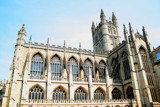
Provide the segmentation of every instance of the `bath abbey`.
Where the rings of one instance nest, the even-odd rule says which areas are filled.
[[[25,39],[27,35],[26,34],[25,25],[23,24],[22,28],[18,31],[18,35],[13,58],[10,70],[8,81],[0,86],[1,102],[2,107],[160,107],[160,66],[159,60],[156,60],[159,65],[155,65],[156,54],[154,54],[153,50],[149,41],[147,32],[143,26],[142,29],[142,34],[134,31],[131,24],[129,22],[129,27],[124,26],[124,34],[125,40],[121,42],[119,32],[117,18],[113,12],[111,20],[107,20],[103,10],[101,10],[100,17],[100,23],[96,25],[92,22],[91,30],[93,41],[93,51],[80,48],[82,47],[80,43],[78,48],[67,47],[65,41],[63,46],[50,45],[49,38],[46,44],[42,43],[32,42],[32,37],[28,40]]]

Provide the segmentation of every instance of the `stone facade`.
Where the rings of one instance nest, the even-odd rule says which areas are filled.
[[[31,36],[28,43],[25,41],[26,33],[24,25],[23,26],[18,33],[18,37],[17,42],[15,49],[13,60],[10,70],[9,78],[6,84],[5,95],[4,93],[2,107],[26,107],[30,106],[43,107],[74,107],[78,106],[82,107],[129,107],[131,106],[136,107],[136,106],[140,107],[144,106],[149,107],[156,106],[160,106],[160,94],[157,89],[158,85],[156,77],[153,73],[153,69],[150,54],[152,50],[150,44],[148,40],[148,35],[143,27],[143,35],[134,32],[130,23],[129,26],[129,33],[124,25],[124,32],[125,40],[120,44],[120,38],[118,32],[118,25],[117,20],[114,13],[112,17],[112,21],[106,21],[105,16],[102,9],[101,14],[101,21],[99,25],[95,27],[93,22],[91,30],[92,28],[93,43],[94,51],[82,49],[80,45],[79,49],[67,47],[66,46],[64,41],[64,46],[60,46],[50,45],[48,38],[47,44],[40,43],[32,43],[32,39]],[[113,31],[115,33],[110,33]]]

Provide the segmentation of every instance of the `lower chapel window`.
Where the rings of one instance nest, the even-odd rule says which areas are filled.
[[[127,94],[127,98],[130,99],[134,99],[134,97],[133,88],[129,86],[127,89],[127,93],[125,94]]]
[[[87,96],[85,92],[82,88],[80,88],[76,90],[74,94],[74,100],[86,100],[87,98]]]
[[[61,78],[62,73],[61,75],[61,65],[60,60],[58,56],[54,56],[51,61],[50,63],[52,72],[52,78],[50,79],[57,80],[60,76]]]
[[[53,93],[53,100],[66,100],[66,94],[64,90],[60,87],[56,89],[55,89]]]
[[[43,71],[43,62],[42,58],[40,54],[37,54],[33,56],[31,63],[30,77],[32,79],[42,79]]]
[[[75,58],[72,57],[72,59],[71,57],[68,63],[68,71],[72,70],[73,78],[77,78],[78,76],[78,69],[77,60],[76,62]]]
[[[121,93],[116,87],[114,90],[113,88],[112,95],[112,99],[121,99]]]
[[[99,88],[95,90],[97,91],[94,92],[94,99],[97,100],[104,100],[105,99],[105,95],[103,91]]]
[[[40,99],[44,99],[44,93],[42,89],[38,86],[33,87],[31,90],[30,88],[29,95],[29,99],[34,99],[35,100]]]

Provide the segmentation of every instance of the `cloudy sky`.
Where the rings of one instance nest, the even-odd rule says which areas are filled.
[[[159,15],[160,9],[160,0],[0,0],[0,80],[8,79],[10,65],[12,60],[16,42],[18,31],[22,26],[22,24],[25,24],[27,34],[26,39],[27,43],[31,34],[32,36],[32,42],[46,43],[49,36],[50,40],[50,43],[56,45],[63,45],[63,41],[66,40],[66,45],[69,47],[74,47],[78,48],[80,41],[83,49],[92,49],[91,22],[94,21],[98,24],[100,20],[100,12],[101,8],[103,9],[107,19],[112,16],[112,12],[114,12],[118,20],[120,36],[121,36],[123,41],[123,29],[122,27],[125,23],[127,27],[130,21],[135,31],[143,32],[141,31],[143,25],[146,29],[149,35],[150,43],[151,41],[152,46],[156,47],[160,45],[160,13]]]

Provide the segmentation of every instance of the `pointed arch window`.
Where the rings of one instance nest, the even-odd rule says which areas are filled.
[[[59,87],[55,89],[53,93],[53,100],[66,100],[66,92],[62,89],[64,88]]]
[[[112,99],[121,99],[121,92],[116,88],[115,87],[112,91]]]
[[[31,79],[43,79],[43,62],[42,58],[40,54],[37,54],[33,56],[31,63],[30,76]]]
[[[93,76],[93,67],[91,61],[87,59],[85,62],[84,66],[85,68],[84,78],[85,78],[89,75],[89,71],[90,69]]]
[[[29,99],[33,99],[36,100],[40,99],[44,99],[44,93],[42,89],[38,86],[33,87],[31,90],[30,88],[29,95]]]
[[[129,65],[128,57],[127,53],[123,53],[122,60],[124,72],[125,78],[125,80],[127,80],[131,78],[130,66]]]
[[[126,91],[127,97],[129,99],[134,99],[134,97],[133,88],[129,86],[127,89],[127,93]]]
[[[72,57],[72,59],[71,57],[68,63],[68,71],[70,71],[70,68],[72,70],[73,78],[77,78],[78,76],[78,69],[77,60],[76,62],[75,58]]]
[[[60,78],[62,74],[61,71],[61,64],[60,60],[58,56],[54,56],[51,61],[50,64],[51,65],[52,77],[51,79],[54,80],[58,80],[59,76]]]
[[[97,100],[104,100],[105,99],[105,95],[103,91],[99,88],[95,90],[94,95],[94,99]]]
[[[152,98],[154,102],[157,101],[157,96],[154,86],[153,79],[151,71],[149,64],[149,60],[146,52],[144,48],[141,47],[139,50],[140,53],[143,66],[146,73],[147,79],[149,85]]]
[[[83,88],[78,88],[74,93],[74,100],[86,100],[87,99],[87,95]]]
[[[104,67],[106,67],[104,62],[102,60],[99,64],[99,71],[100,69],[99,77],[100,79],[104,79],[106,74],[106,68]]]

